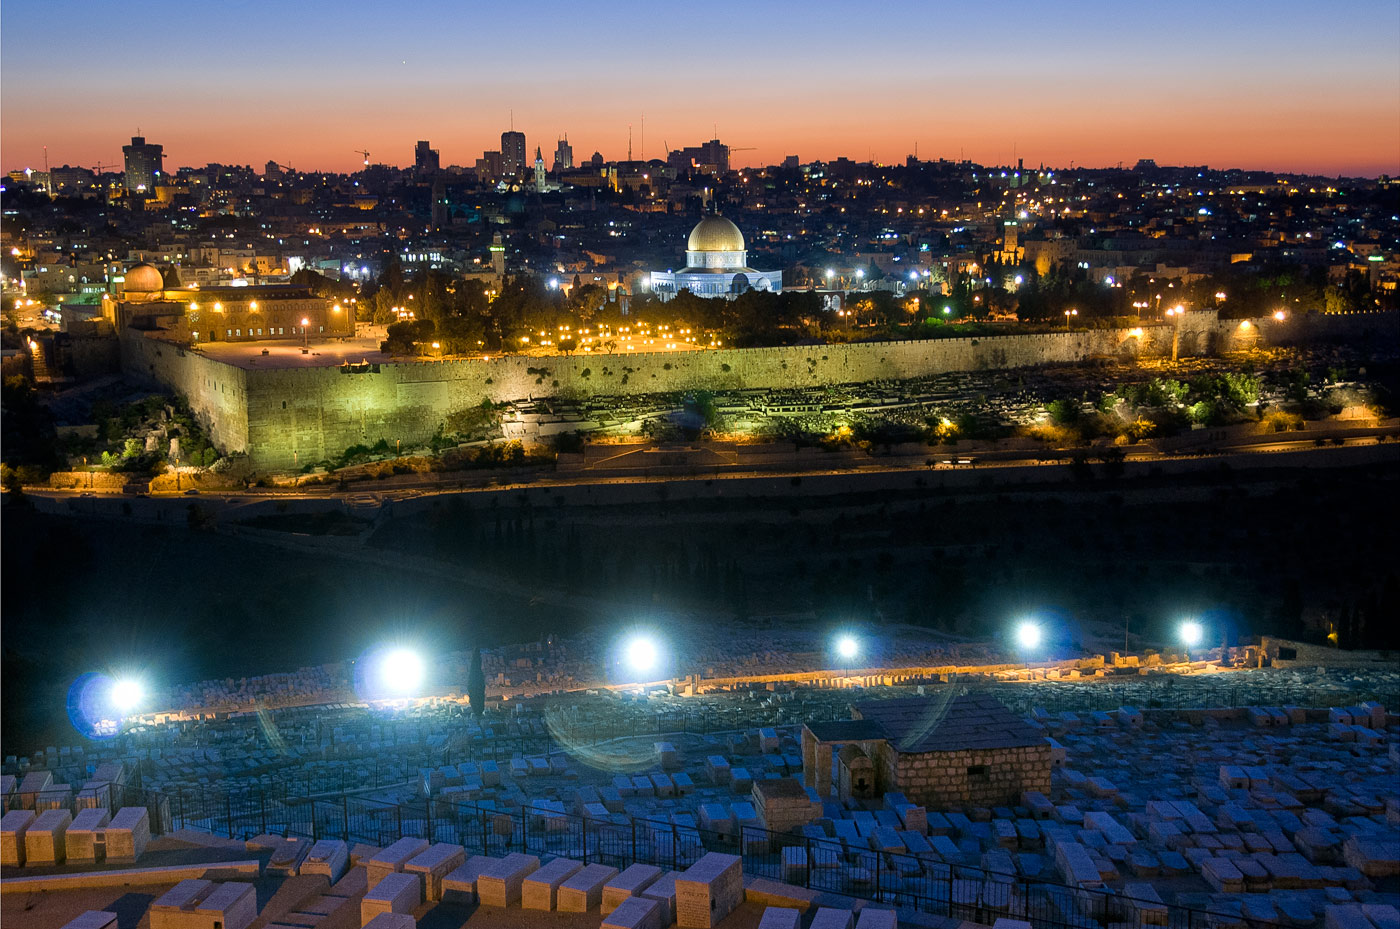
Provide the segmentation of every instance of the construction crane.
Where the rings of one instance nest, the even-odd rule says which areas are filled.
[[[103,173],[104,168],[108,168],[119,167],[118,163],[105,164],[100,162],[95,164],[93,169],[98,176]]]
[[[370,152],[366,150],[351,150],[363,156],[363,163],[366,168],[370,165]]]

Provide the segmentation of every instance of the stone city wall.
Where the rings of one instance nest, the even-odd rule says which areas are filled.
[[[1172,325],[1146,327],[975,338],[658,353],[406,361],[359,366],[245,370],[212,361],[169,344],[125,339],[124,367],[157,379],[188,396],[193,407],[209,419],[216,442],[226,451],[245,451],[258,468],[294,468],[338,455],[350,446],[385,441],[408,448],[428,440],[452,413],[492,400],[496,402],[548,397],[575,399],[702,389],[723,390],[822,386],[1077,361],[1092,357],[1171,354]],[[1243,327],[1236,321],[1218,321],[1214,312],[1188,313],[1180,323],[1180,355],[1201,354],[1274,343],[1289,324],[1263,318]]]
[[[1163,354],[1170,351],[1170,331],[1163,326],[1136,330],[1106,330],[973,339],[957,339],[598,356],[504,357],[378,364],[365,369],[305,368],[248,371],[247,451],[256,467],[287,468],[330,457],[355,444],[419,444],[431,436],[451,413],[480,405],[485,398],[496,402],[544,397],[584,398],[704,389],[721,390],[824,386],[876,380],[900,380],[948,372],[1020,367],[1106,355]]]
[[[243,369],[216,361],[172,343],[144,337],[141,333],[130,331],[121,339],[122,370],[130,377],[163,386],[186,398],[192,410],[217,447],[226,452],[244,451],[248,446],[249,407],[248,400],[248,373]]]

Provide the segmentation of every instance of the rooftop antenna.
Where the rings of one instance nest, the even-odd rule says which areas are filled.
[[[642,113],[640,123],[640,157],[642,161],[645,161],[645,118],[644,113]]]
[[[629,132],[628,139],[628,156],[627,158],[628,162],[632,162],[632,127],[630,123],[628,127]]]
[[[510,130],[513,131],[513,108],[511,108],[509,112],[510,114]]]

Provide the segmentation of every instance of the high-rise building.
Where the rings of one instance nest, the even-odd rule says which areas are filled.
[[[155,144],[148,144],[143,136],[133,136],[130,144],[123,147],[126,189],[131,192],[153,191],[157,181],[163,175],[163,146]]]
[[[421,140],[416,142],[414,161],[416,171],[420,173],[437,173],[440,169],[440,159],[438,150],[432,149],[429,141]]]
[[[678,171],[695,170],[718,175],[726,174],[730,168],[730,148],[717,139],[713,139],[698,146],[687,147],[668,153],[667,163]]]
[[[476,160],[475,170],[478,176],[483,179],[498,179],[502,174],[502,153],[498,151],[485,151],[481,157]]]
[[[558,141],[554,157],[553,170],[557,173],[563,170],[568,170],[574,168],[572,147],[567,140],[567,135]]]
[[[526,138],[523,132],[509,130],[502,133],[501,138],[502,172],[505,177],[512,179],[519,179],[528,168]]]
[[[445,182],[439,177],[434,180],[432,191],[431,222],[434,229],[442,229],[450,223],[450,214]]]

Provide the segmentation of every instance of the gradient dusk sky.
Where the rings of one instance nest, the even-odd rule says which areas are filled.
[[[470,165],[513,122],[549,158],[556,138],[567,132],[578,160],[598,149],[608,159],[625,158],[631,123],[634,151],[652,157],[718,135],[736,148],[735,164],[768,164],[794,153],[804,161],[837,157],[900,162],[918,146],[918,155],[999,163],[1102,166],[1151,157],[1158,162],[1371,176],[1400,173],[1400,4],[1396,0],[1107,2],[728,2],[384,2],[299,0],[179,3],[4,0],[0,15],[0,160],[5,170],[50,164],[115,164],[136,130],[165,147],[167,169],[213,161],[260,166],[271,158],[303,170],[354,170],[367,147],[376,163],[411,164],[414,140],[429,139],[447,164]]]

